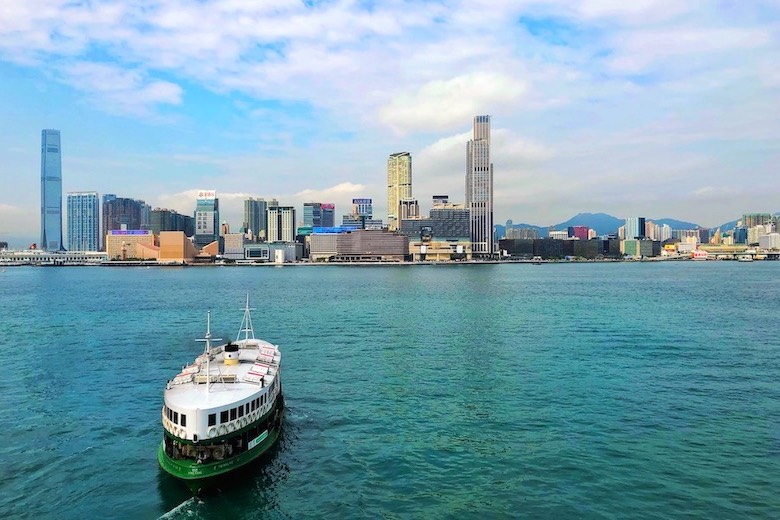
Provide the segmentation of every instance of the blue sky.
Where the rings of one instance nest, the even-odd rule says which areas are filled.
[[[388,154],[405,150],[413,154],[413,191],[425,209],[434,193],[448,193],[453,201],[463,201],[465,143],[475,114],[492,114],[497,224],[509,219],[548,226],[582,211],[602,211],[619,216],[675,217],[713,227],[747,212],[780,211],[780,6],[775,2],[643,0],[413,2],[144,0],[133,2],[6,0],[0,3],[0,133],[4,159],[0,164],[0,240],[36,241],[39,230],[40,130],[49,127],[63,131],[63,192],[89,190],[143,199],[153,205],[192,213],[196,189],[217,189],[226,221],[239,227],[245,196],[275,197],[282,203],[300,207],[307,200],[336,202],[338,214],[347,212],[352,197],[373,197],[378,216],[386,214],[385,164]]]

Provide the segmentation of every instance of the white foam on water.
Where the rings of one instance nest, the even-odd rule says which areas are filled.
[[[191,506],[196,506],[203,502],[197,498],[199,497],[191,497],[191,498],[183,502],[161,516],[158,520],[179,518],[188,514],[188,513],[193,514],[195,512],[187,508]]]

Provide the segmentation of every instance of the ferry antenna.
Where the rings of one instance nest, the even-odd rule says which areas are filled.
[[[210,374],[210,359],[211,341],[221,341],[221,338],[212,338],[210,327],[210,311],[207,311],[207,330],[204,339],[198,339],[197,341],[205,342],[205,346],[204,353],[206,356],[206,378],[207,376],[206,384],[207,392],[211,391],[210,390],[211,383]]]

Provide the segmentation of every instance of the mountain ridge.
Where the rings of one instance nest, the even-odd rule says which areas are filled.
[[[624,224],[626,220],[604,213],[580,213],[567,220],[551,226],[541,226],[523,223],[516,224],[512,222],[512,228],[516,229],[521,228],[529,228],[536,229],[540,237],[546,236],[549,228],[551,227],[557,230],[565,229],[571,226],[586,226],[595,230],[598,235],[604,235],[617,233],[618,228]],[[697,224],[690,222],[669,218],[656,219],[646,218],[646,221],[652,221],[657,224],[662,225],[667,224],[673,229],[695,229],[701,227]],[[505,236],[506,226],[500,225],[495,225],[498,236]]]

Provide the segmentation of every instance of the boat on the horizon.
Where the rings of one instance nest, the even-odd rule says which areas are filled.
[[[754,260],[753,256],[749,255],[740,255],[742,256],[738,256],[738,261],[741,262],[753,262]]]
[[[242,322],[236,341],[213,347],[210,327],[210,312],[207,316],[207,327],[204,352],[167,383],[164,393],[164,405],[162,409],[163,439],[158,449],[158,460],[162,469],[173,476],[184,481],[194,493],[211,487],[228,474],[251,463],[270,449],[280,436],[284,407],[281,382],[281,354],[277,346],[254,337],[248,294]]]

